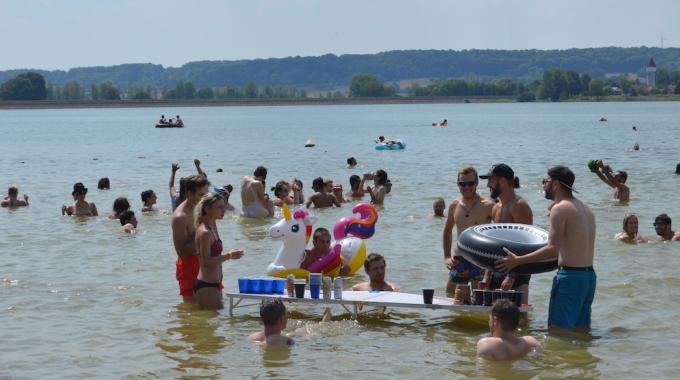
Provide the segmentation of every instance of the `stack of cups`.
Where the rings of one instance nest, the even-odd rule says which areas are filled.
[[[322,283],[322,274],[320,273],[310,273],[309,277],[310,295],[312,299],[319,299],[320,294],[320,290]]]

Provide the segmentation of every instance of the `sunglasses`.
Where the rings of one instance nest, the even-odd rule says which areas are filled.
[[[552,179],[544,179],[546,178],[542,179],[542,183],[544,186],[547,182],[548,183],[552,181]]]
[[[472,180],[470,181],[459,181],[457,182],[458,186],[463,187],[471,187],[477,185],[477,181]]]
[[[655,227],[662,226],[666,225],[666,223],[662,222],[657,222],[653,223],[654,228]]]

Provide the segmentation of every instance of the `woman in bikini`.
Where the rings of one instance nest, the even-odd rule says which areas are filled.
[[[226,205],[222,196],[217,193],[207,193],[195,207],[195,245],[200,265],[198,276],[194,286],[194,296],[200,309],[223,309],[222,294],[222,263],[227,260],[240,259],[243,255],[243,250],[233,249],[222,255],[223,247],[216,225],[216,221],[224,217]]]
[[[98,216],[98,212],[96,206],[94,202],[87,202],[85,199],[88,190],[81,182],[74,184],[73,188],[72,195],[74,199],[74,203],[70,206],[62,205],[62,215],[85,216]]]

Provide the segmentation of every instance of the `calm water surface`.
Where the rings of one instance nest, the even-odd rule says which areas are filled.
[[[3,342],[0,376],[39,378],[174,378],[231,377],[288,378],[304,376],[398,378],[674,378],[680,370],[675,357],[680,350],[677,323],[680,317],[680,244],[648,243],[633,247],[612,240],[627,212],[639,214],[641,234],[654,239],[653,216],[666,211],[680,229],[679,177],[672,174],[680,155],[680,106],[669,103],[499,104],[261,107],[162,109],[0,110],[0,189],[15,183],[32,198],[29,209],[0,210],[0,336]],[[226,312],[197,311],[179,300],[169,222],[167,184],[171,162],[180,162],[179,176],[194,173],[192,159],[200,158],[212,184],[237,184],[259,164],[269,167],[268,184],[301,177],[309,197],[313,177],[322,176],[348,184],[348,176],[385,168],[395,186],[380,211],[377,233],[367,247],[388,257],[388,278],[410,293],[432,285],[443,296],[447,272],[442,264],[441,233],[444,221],[430,217],[432,200],[441,195],[449,203],[457,194],[455,169],[469,163],[483,171],[496,161],[510,164],[522,181],[521,193],[533,207],[536,224],[547,228],[546,206],[540,183],[548,166],[562,163],[574,169],[579,196],[594,208],[598,224],[595,265],[599,276],[594,309],[591,335],[556,336],[547,332],[547,304],[552,273],[533,276],[531,302],[536,307],[523,331],[538,336],[545,350],[513,363],[485,363],[475,358],[476,341],[488,333],[487,315],[453,315],[446,312],[389,309],[385,315],[351,320],[337,308],[334,321],[319,325],[320,309],[293,306],[287,330],[296,332],[298,343],[291,351],[269,351],[245,341],[246,335],[260,328],[257,307],[238,309],[232,318]],[[259,222],[228,214],[218,225],[226,247],[242,247],[246,253],[242,260],[224,263],[225,287],[235,289],[237,276],[262,274],[280,246],[267,236],[271,221]],[[139,216],[139,233],[130,237],[118,232],[119,224],[106,218],[115,197],[127,196],[136,211],[141,208],[140,192],[149,188],[158,192],[160,213]],[[610,189],[586,169],[586,160],[599,158],[629,173],[630,206],[615,205]],[[69,202],[74,182],[84,182],[103,216],[84,220],[60,216],[60,205]],[[408,150],[400,152],[377,152],[371,141],[380,134],[408,141]],[[179,131],[152,128],[160,114],[181,114],[188,127]],[[336,220],[350,213],[350,204],[338,209],[315,211],[321,226],[331,228]],[[96,182],[103,175],[111,179],[112,190],[97,191]],[[344,159],[356,156],[360,167],[347,170]],[[429,122],[448,118],[449,127],[431,127]],[[307,138],[315,139],[315,149],[302,148]],[[642,146],[638,153],[629,150],[636,141]],[[348,282],[363,280],[362,272]],[[240,209],[237,195],[230,200]],[[478,190],[488,195],[484,182]]]

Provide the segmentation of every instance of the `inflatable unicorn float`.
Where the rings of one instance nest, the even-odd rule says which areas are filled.
[[[366,256],[366,247],[363,240],[373,236],[378,216],[376,209],[371,204],[359,203],[351,211],[359,214],[360,218],[348,216],[342,218],[337,221],[333,229],[334,241],[329,252],[321,259],[312,264],[307,270],[299,267],[303,259],[307,244],[312,234],[312,226],[319,218],[313,216],[304,208],[297,209],[292,215],[287,205],[284,204],[283,209],[284,218],[272,226],[269,231],[270,235],[273,239],[281,239],[283,243],[274,260],[267,268],[267,274],[276,277],[286,277],[291,274],[298,278],[307,278],[310,273],[323,273],[333,277],[339,275],[343,259],[351,268],[349,274],[353,274],[362,266]]]

